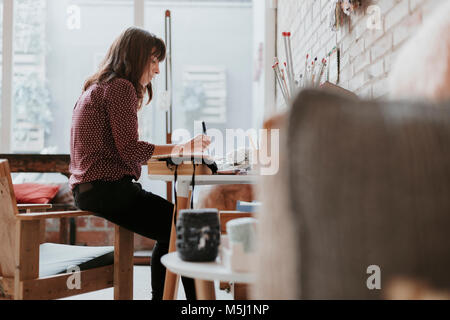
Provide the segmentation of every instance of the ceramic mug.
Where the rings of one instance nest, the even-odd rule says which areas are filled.
[[[180,210],[180,214],[177,221],[176,228],[176,232],[177,236],[176,241],[176,246],[179,257],[184,261],[207,262],[215,261],[217,257],[220,243],[220,223],[218,209],[187,209],[185,210]]]

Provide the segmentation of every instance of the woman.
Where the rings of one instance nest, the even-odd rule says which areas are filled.
[[[120,35],[111,46],[98,72],[86,80],[84,89],[73,110],[71,133],[71,143],[70,184],[74,194],[76,205],[83,210],[89,210],[110,221],[134,232],[157,241],[153,250],[151,270],[152,299],[162,299],[165,279],[165,269],[159,258],[168,252],[171,224],[174,205],[170,202],[141,188],[140,184],[131,180],[138,180],[141,174],[141,165],[147,162],[154,155],[171,154],[190,147],[196,152],[205,150],[210,144],[210,137],[200,135],[183,145],[156,145],[138,140],[138,125],[137,112],[142,106],[145,92],[149,93],[147,104],[151,101],[153,93],[151,81],[159,72],[159,63],[165,59],[166,50],[163,41],[148,32],[138,28],[129,28]],[[192,279],[182,278],[187,300],[195,299],[195,289]]]

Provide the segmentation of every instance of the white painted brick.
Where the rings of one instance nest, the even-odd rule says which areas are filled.
[[[346,65],[345,67],[341,69],[341,73],[340,75],[342,80],[348,80],[352,78],[353,76],[353,70],[351,65]]]
[[[422,23],[422,12],[417,12],[406,18],[399,24],[392,29],[393,39],[393,46],[396,47],[416,33],[418,29]]]
[[[392,65],[397,62],[398,51],[397,51],[395,52],[394,52],[385,56],[384,59],[384,64],[385,72],[388,73],[392,70]]]
[[[349,90],[354,91],[358,90],[360,88],[364,85],[364,74],[362,71],[360,74],[354,75],[353,76],[350,80],[349,78]]]
[[[384,60],[382,59],[377,62],[372,64],[367,68],[366,69],[366,80],[369,81],[375,78],[377,78],[383,75],[384,75],[385,71],[384,64]]]
[[[363,98],[378,98],[387,96],[388,92],[387,78],[397,55],[407,39],[413,36],[422,23],[442,0],[371,0],[369,4],[378,6],[381,14],[382,30],[371,30],[367,28],[367,15],[363,12],[353,15],[349,23],[336,32],[331,31],[328,25],[328,16],[330,5],[330,0],[278,0],[278,16],[277,29],[279,30],[277,48],[280,56],[284,57],[284,47],[281,35],[281,31],[291,31],[293,35],[292,40],[294,65],[298,73],[303,72],[306,53],[314,57],[322,58],[335,46],[341,49],[341,73],[339,85],[355,92]],[[281,101],[279,93],[277,101]]]
[[[372,59],[375,60],[384,55],[392,49],[392,34],[388,33],[389,34],[386,34],[379,40],[375,43],[373,45],[371,48]]]
[[[355,74],[369,66],[371,61],[370,58],[370,53],[371,52],[367,51],[360,55],[359,55],[354,59],[353,64],[353,69]]]
[[[380,0],[373,4],[379,6],[382,17],[383,16],[395,6],[398,2],[397,0]],[[406,0],[402,0],[404,1]]]
[[[364,53],[364,40],[354,41],[351,47],[348,51],[348,52],[350,56],[350,60],[353,60]]]
[[[372,87],[372,92],[373,98],[377,99],[378,98],[382,98],[387,96],[389,91],[388,92],[389,85],[386,77],[374,83],[374,84]]]
[[[401,44],[411,36],[414,32],[413,28],[410,27],[403,24],[401,24],[393,28],[392,32],[393,36],[393,46],[395,47]]]
[[[402,0],[391,10],[387,13],[384,20],[385,22],[385,31],[387,31],[391,29],[394,25],[398,23],[409,14],[409,2],[404,0]]]
[[[384,34],[383,30],[379,30],[373,29],[374,30],[369,30],[365,33],[364,40],[364,45],[366,49],[370,48],[373,44],[375,42],[381,38],[385,33]]]
[[[410,10],[413,11],[417,9],[417,7],[421,6],[423,3],[423,1],[419,0],[410,0]]]
[[[367,32],[368,31],[367,26],[367,20],[365,19],[361,19],[359,23],[354,27],[353,32],[354,39],[359,39],[363,37]]]
[[[356,94],[362,98],[367,99],[371,99],[372,97],[372,86],[370,85],[365,85],[367,86],[363,87],[356,91]]]

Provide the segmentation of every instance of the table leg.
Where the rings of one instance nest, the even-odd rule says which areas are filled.
[[[205,280],[195,279],[195,284],[196,290],[197,300],[216,300],[215,294],[214,281],[209,281]]]
[[[179,280],[179,276],[173,273],[168,270],[166,270],[165,284],[164,289],[163,300],[175,300],[177,295],[177,284]],[[173,212],[178,216],[179,211],[183,209],[187,209],[189,205],[189,201],[191,196],[189,189],[189,182],[177,182],[177,212]],[[169,253],[176,251],[176,233],[175,226],[172,222],[172,224],[169,247]]]
[[[248,300],[248,284],[242,283],[234,283],[232,289],[232,293],[235,301],[236,300]]]

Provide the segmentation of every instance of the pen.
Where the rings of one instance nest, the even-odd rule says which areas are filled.
[[[207,135],[207,132],[206,125],[204,121],[202,121],[203,133],[205,135]],[[206,150],[206,151],[209,156],[209,150]]]
[[[207,131],[205,122],[203,121],[202,120],[203,134],[206,135],[207,135]]]

